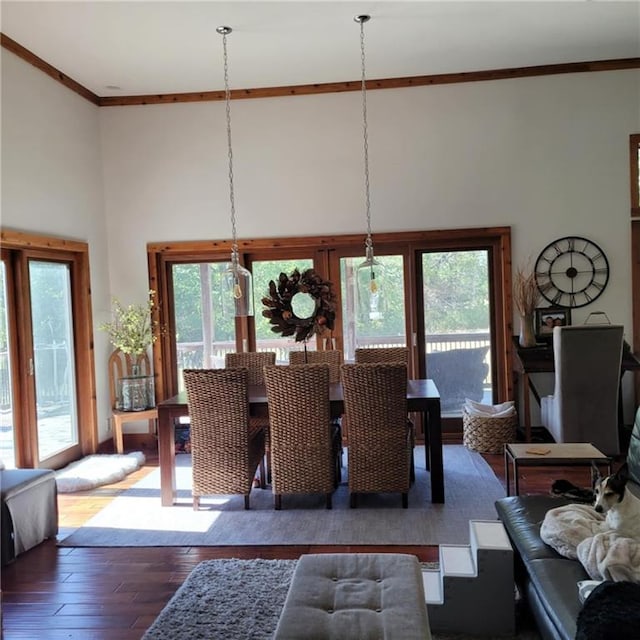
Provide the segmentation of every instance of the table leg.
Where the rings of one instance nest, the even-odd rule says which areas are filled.
[[[432,503],[445,503],[444,486],[443,456],[440,401],[430,403],[426,413],[429,443],[428,452],[425,447],[428,468],[430,469],[432,496]]]
[[[510,481],[509,462],[509,458],[508,449],[505,445],[504,454],[505,477],[506,483],[506,495],[509,496],[510,494]]]
[[[161,404],[158,408],[158,439],[161,493],[161,502],[162,506],[173,506],[174,500],[176,490],[175,469],[175,438],[173,416],[171,410],[163,409]]]
[[[518,462],[516,458],[514,458],[513,461],[514,486],[514,495],[518,496],[519,494],[519,487]]]
[[[529,374],[523,372],[522,376],[523,398],[523,410],[524,414],[523,419],[525,430],[525,442],[531,442],[531,431],[530,386]]]

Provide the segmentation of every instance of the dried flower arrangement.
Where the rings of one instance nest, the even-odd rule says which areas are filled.
[[[534,271],[527,267],[517,267],[514,277],[514,288],[513,300],[516,308],[522,316],[532,315],[539,302],[540,296],[540,291],[537,284]]]

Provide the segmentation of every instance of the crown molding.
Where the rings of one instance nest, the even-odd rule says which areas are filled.
[[[632,58],[556,64],[466,72],[367,80],[366,85],[367,90],[408,88],[422,86],[476,82],[564,74],[635,69],[640,68],[640,57]],[[217,91],[100,97],[28,50],[17,42],[0,32],[0,45],[97,106],[101,107],[181,103],[225,100],[225,91]],[[230,95],[231,99],[253,99],[360,91],[361,80],[334,83],[325,83],[231,90]]]

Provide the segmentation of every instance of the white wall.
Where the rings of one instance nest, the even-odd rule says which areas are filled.
[[[628,135],[640,131],[640,71],[629,70],[368,92],[368,104],[373,232],[426,229],[512,225],[514,264],[536,256],[547,243],[564,235],[584,235],[601,246],[611,261],[611,281],[598,302],[573,312],[574,322],[582,322],[591,310],[605,310],[613,322],[624,323],[631,341],[631,310]],[[96,108],[3,51],[11,61],[5,83],[18,97],[3,95],[3,133],[15,126],[25,130],[23,135],[11,132],[10,145],[3,139],[3,180],[11,179],[10,195],[3,194],[3,225],[88,239],[91,246],[95,325],[107,318],[110,301],[105,289],[127,303],[145,299],[147,288],[146,242],[230,238],[226,136],[223,102]],[[233,101],[232,112],[236,202],[239,238],[363,232],[365,228],[360,93]],[[38,151],[38,171],[31,170],[37,159],[21,145],[26,135]],[[56,138],[75,144],[77,152],[61,154]],[[100,417],[101,439],[106,438],[104,412]],[[104,200],[100,188],[100,159],[104,175]],[[95,364],[98,374],[106,368],[106,359]],[[96,117],[101,128],[98,145],[94,128]],[[25,157],[9,158],[9,151]]]
[[[110,288],[108,280],[108,256],[105,220],[98,108],[6,50],[1,48],[2,80],[2,112],[1,116],[2,154],[1,225],[10,229],[67,238],[87,242],[89,246],[93,306],[108,308],[110,303]],[[94,327],[97,361],[95,370],[98,393],[98,414],[101,440],[106,439],[109,405],[106,363],[108,339],[96,328],[103,319],[94,314]]]
[[[534,259],[549,242],[566,235],[583,235],[601,246],[611,262],[611,282],[597,303],[573,312],[573,322],[583,322],[590,311],[604,309],[613,322],[625,323],[631,341],[631,312],[628,136],[640,130],[640,72],[630,71],[566,75],[368,92],[368,105],[373,232],[500,225],[512,225],[514,264]],[[224,239],[230,236],[225,118],[223,102],[113,108],[101,110],[109,247],[120,259],[109,262],[114,291],[141,298],[146,287],[144,240]],[[238,231],[240,238],[364,232],[361,96],[354,93],[239,101],[232,102],[233,143]]]
[[[546,244],[563,235],[584,235],[602,246],[611,261],[611,282],[595,306],[605,309],[612,320],[630,325],[629,171],[628,135],[640,130],[639,94],[640,72],[631,70],[368,92],[372,213],[373,232],[512,224],[515,262],[535,258]],[[119,258],[110,262],[112,287],[117,294],[142,296],[146,288],[145,241],[230,238],[226,137],[223,102],[186,104],[105,108],[100,110],[109,248]],[[365,227],[363,187],[361,106],[358,92],[330,95],[238,101],[232,103],[233,140],[238,236],[257,237],[363,232]],[[575,321],[581,322],[592,307],[575,311]]]

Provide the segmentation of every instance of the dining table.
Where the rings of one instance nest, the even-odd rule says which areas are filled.
[[[430,472],[431,488],[431,502],[436,503],[445,503],[440,397],[437,387],[432,379],[413,379],[407,381],[407,410],[411,413],[422,413],[424,420],[425,436],[425,467]],[[161,501],[162,506],[172,506],[176,499],[175,445],[175,425],[178,420],[189,415],[186,390],[158,403],[158,437]],[[248,389],[248,398],[251,415],[268,415],[268,405],[265,385],[250,385]],[[342,384],[338,382],[330,384],[330,407],[332,416],[341,416],[344,412],[344,401]]]

